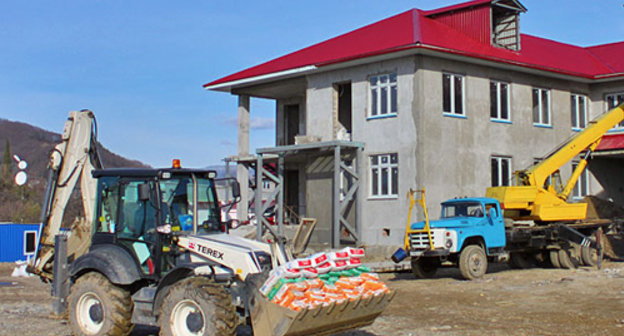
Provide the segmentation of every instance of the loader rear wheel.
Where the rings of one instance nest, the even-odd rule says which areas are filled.
[[[438,258],[430,258],[424,257],[422,258],[413,258],[411,261],[412,272],[415,277],[419,279],[425,279],[433,277],[437,271],[440,265],[440,262]]]
[[[99,273],[91,272],[82,276],[72,285],[68,301],[69,315],[70,324],[74,335],[87,335],[91,336],[104,335],[128,335],[131,331],[133,327],[131,320],[133,308],[133,304],[130,294],[125,290],[110,283],[106,277]]]
[[[231,298],[222,286],[207,278],[201,277],[193,277],[181,281],[173,285],[164,300],[160,310],[158,321],[160,327],[161,335],[168,336],[219,335],[235,335],[237,324],[237,316]]]
[[[464,278],[468,280],[472,280],[480,278],[486,273],[488,264],[487,257],[482,247],[478,245],[469,245],[463,249],[460,255],[459,264],[459,268],[461,273]]]

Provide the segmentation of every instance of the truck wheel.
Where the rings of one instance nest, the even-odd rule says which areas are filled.
[[[193,277],[180,281],[172,286],[162,304],[158,319],[161,335],[168,336],[214,335],[235,335],[235,330],[237,326],[237,316],[231,298],[222,286],[207,278],[201,277]]]
[[[438,258],[430,258],[425,257],[421,258],[413,258],[411,261],[412,272],[415,277],[419,279],[425,279],[433,277],[440,265],[440,262]]]
[[[459,261],[459,265],[460,271],[462,275],[465,279],[470,280],[476,279],[482,277],[486,273],[488,264],[486,255],[482,247],[478,245],[469,245],[461,252]]]
[[[554,249],[549,251],[549,258],[554,268],[561,268],[561,265],[559,261],[559,250],[554,250]]]
[[[593,267],[597,265],[598,264],[599,256],[598,250],[587,246],[583,246],[582,248],[581,246],[581,258],[584,265]]]
[[[533,268],[536,264],[536,259],[531,253],[525,252],[510,252],[510,258],[509,263],[512,269],[524,269]]]
[[[559,263],[561,267],[561,268],[570,269],[574,269],[578,267],[579,263],[577,258],[574,254],[573,249],[568,250],[566,249],[561,249],[558,251]]]
[[[133,303],[130,294],[125,290],[110,283],[107,278],[99,273],[91,272],[80,277],[71,287],[68,303],[70,324],[74,335],[128,335],[131,331],[133,327],[131,322],[133,307]]]

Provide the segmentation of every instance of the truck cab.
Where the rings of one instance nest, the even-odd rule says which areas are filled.
[[[432,277],[443,262],[450,262],[458,265],[463,276],[468,279],[480,278],[486,272],[488,259],[492,259],[499,256],[503,251],[506,243],[504,220],[499,202],[491,198],[460,198],[444,201],[441,205],[441,214],[438,220],[425,221],[416,222],[411,224],[407,233],[408,253],[411,259],[413,273],[420,278]]]

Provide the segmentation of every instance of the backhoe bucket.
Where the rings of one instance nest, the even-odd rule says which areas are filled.
[[[272,336],[327,335],[372,324],[377,316],[382,312],[395,295],[395,291],[367,298],[359,298],[353,301],[347,300],[341,304],[333,303],[326,307],[320,307],[312,309],[304,309],[297,311],[276,304],[269,301],[256,290],[251,306],[251,316],[254,335],[259,336]]]

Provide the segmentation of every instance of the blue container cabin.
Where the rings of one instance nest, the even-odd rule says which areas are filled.
[[[0,223],[0,262],[13,262],[21,260],[24,261],[33,256],[35,252],[38,236],[39,224],[27,224],[5,223]]]

